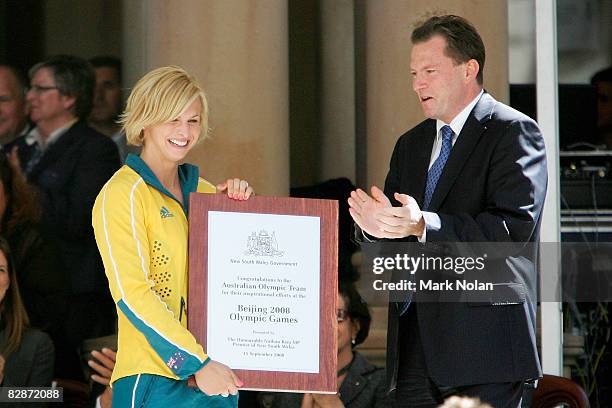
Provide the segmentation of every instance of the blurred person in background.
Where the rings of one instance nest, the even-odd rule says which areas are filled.
[[[40,331],[30,328],[27,313],[22,303],[17,280],[17,274],[12,261],[11,252],[7,241],[0,237],[0,386],[5,387],[37,387],[50,386],[53,374],[54,351],[52,342],[48,335]],[[32,406],[30,403],[25,406]]]
[[[119,116],[123,109],[122,94],[122,75],[121,62],[118,58],[110,56],[98,56],[89,60],[94,69],[96,77],[96,82],[93,103],[93,108],[89,118],[89,123],[91,127],[111,138],[117,146],[120,156],[122,162],[125,162],[128,153],[136,153],[140,151],[140,147],[128,145],[125,133],[118,122]]]
[[[62,378],[83,380],[84,376],[77,350],[85,339],[107,335],[114,332],[116,316],[108,288],[101,259],[96,247],[91,224],[91,212],[95,198],[103,185],[120,166],[116,145],[107,137],[89,127],[86,121],[92,109],[95,75],[93,69],[87,61],[74,56],[58,55],[34,65],[30,70],[30,87],[26,97],[30,107],[30,117],[36,126],[27,135],[17,139],[10,153],[10,159],[16,169],[20,168],[30,184],[36,188],[40,194],[42,209],[41,229],[57,246],[60,259],[68,277],[69,307],[64,323],[64,332],[66,341],[63,345],[74,357],[58,360],[57,375]]]
[[[95,84],[93,106],[89,118],[89,125],[108,137],[113,137],[121,132],[121,126],[117,121],[122,110],[121,69],[121,63],[118,58],[107,56],[98,56],[89,60],[95,72]]]
[[[0,65],[0,145],[6,145],[14,140],[18,137],[26,134],[31,129],[28,120],[28,106],[26,100],[27,83],[25,78],[21,72],[14,67],[7,65]]]
[[[20,282],[21,296],[32,326],[41,329],[50,334],[56,345],[62,342],[62,327],[67,305],[67,280],[55,246],[50,240],[45,238],[39,228],[41,209],[35,190],[21,177],[19,171],[13,168],[5,156],[0,154],[0,232],[5,238],[12,249],[14,265]]]

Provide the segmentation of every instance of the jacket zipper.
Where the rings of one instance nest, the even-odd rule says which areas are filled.
[[[182,297],[181,296],[180,302],[180,306],[179,321],[182,321],[183,312],[183,308],[185,311],[185,315],[187,315],[187,309],[184,298]]]

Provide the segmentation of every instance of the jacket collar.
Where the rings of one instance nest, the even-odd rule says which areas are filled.
[[[369,362],[358,352],[354,351],[354,360],[339,390],[342,397],[342,401],[347,405],[360,394],[366,385],[368,380],[365,376],[366,375],[378,369],[378,368]]]
[[[494,98],[485,91],[480,99],[470,114],[452,150],[432,197],[428,210],[433,212],[437,212],[441,204],[455,182],[461,170],[467,161],[477,143],[487,128],[487,122],[492,118],[494,108],[497,102]]]
[[[189,205],[189,193],[197,191],[199,176],[199,170],[197,166],[186,163],[178,166],[179,181],[183,195],[183,202],[182,207],[186,215],[188,215]],[[180,201],[164,187],[150,168],[138,155],[130,153],[127,158],[125,164],[141,176],[145,182],[165,195],[175,200],[180,204]]]
[[[78,122],[73,122],[71,126],[63,129],[60,136],[50,144],[47,147],[44,152],[40,150],[39,145],[28,145],[32,151],[37,150],[41,154],[40,161],[34,165],[28,177],[35,180],[49,165],[56,162],[60,156],[61,156],[74,144],[79,142],[83,133],[87,131],[87,124],[83,121],[76,121]]]

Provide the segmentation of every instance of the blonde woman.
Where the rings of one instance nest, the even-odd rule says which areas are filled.
[[[200,177],[197,166],[181,163],[187,154],[206,133],[208,114],[207,102],[202,89],[195,78],[180,68],[171,66],[155,69],[139,80],[132,91],[121,119],[128,143],[142,146],[142,154],[128,156],[126,163],[108,182],[97,197],[93,212],[93,222],[97,243],[102,256],[112,295],[117,306],[119,330],[117,358],[111,381],[113,388],[113,406],[180,407],[237,407],[237,389],[242,383],[228,367],[210,359],[188,330],[186,314],[188,275],[188,197],[190,192],[225,192],[232,199],[247,200],[254,192],[245,180],[231,179],[216,187]],[[193,375],[198,388],[189,388],[187,379]]]

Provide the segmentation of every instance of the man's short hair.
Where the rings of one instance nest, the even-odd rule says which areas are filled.
[[[0,63],[0,68],[3,68],[9,71],[14,77],[20,90],[21,90],[21,94],[22,98],[25,98],[27,92],[28,86],[27,78],[21,70],[12,65],[8,64],[4,64]]]
[[[413,44],[421,43],[427,41],[433,37],[439,35],[446,39],[447,45],[446,50],[446,54],[458,64],[467,62],[472,59],[476,60],[479,65],[479,71],[477,75],[477,82],[482,85],[485,60],[485,48],[481,37],[473,25],[467,20],[461,17],[455,15],[433,16],[417,26],[412,33],[411,40]]]
[[[178,66],[168,66],[155,69],[147,73],[137,82],[128,98],[126,108],[119,121],[122,124],[129,144],[138,146],[143,144],[144,128],[165,123],[177,118],[198,98],[202,105],[200,120],[201,131],[199,141],[203,140],[207,134],[208,112],[208,104],[203,90],[197,79]]]
[[[75,97],[75,104],[71,109],[73,114],[81,119],[86,119],[91,111],[93,104],[93,99],[95,83],[95,73],[91,65],[85,60],[76,56],[64,55],[58,55],[49,58],[33,66],[29,72],[30,79],[32,79],[36,72],[43,68],[49,69],[55,79],[55,85],[61,94]]]
[[[111,56],[97,56],[90,59],[89,61],[93,68],[98,68],[107,67],[115,69],[117,73],[120,84],[122,80],[122,66],[121,61],[119,58]]]
[[[600,82],[612,82],[612,67],[611,67],[604,69],[594,74],[591,78],[591,85],[595,85]]]

